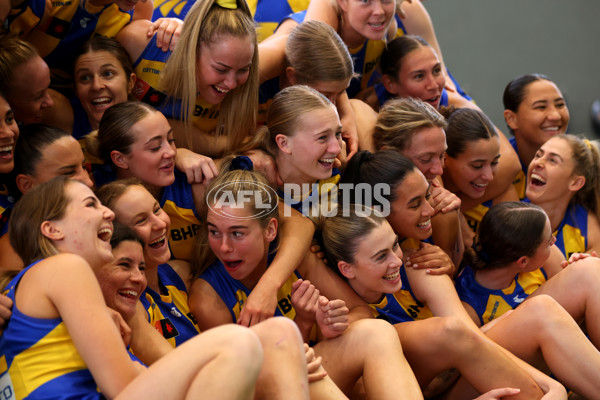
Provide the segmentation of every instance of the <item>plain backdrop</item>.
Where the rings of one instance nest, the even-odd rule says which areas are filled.
[[[591,104],[596,99],[600,99],[600,1],[594,0],[425,0],[424,4],[431,16],[443,54],[444,60],[455,78],[502,131],[507,132],[503,117],[502,93],[507,83],[516,76],[529,73],[544,73],[557,83],[567,101],[571,117],[569,133],[585,133],[589,138],[600,138],[593,130],[591,119]]]

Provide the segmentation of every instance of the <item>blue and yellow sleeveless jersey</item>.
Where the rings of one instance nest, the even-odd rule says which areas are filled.
[[[333,168],[331,178],[319,180],[311,185],[309,184],[304,184],[295,191],[289,191],[287,196],[283,191],[278,189],[277,193],[282,201],[287,205],[295,209],[307,217],[316,217],[320,215],[326,214],[334,209],[337,205],[338,190],[337,186],[341,177],[340,172],[337,168]],[[302,200],[296,201],[295,197],[301,194],[303,196]]]
[[[71,104],[74,118],[72,130],[72,136],[82,144],[82,139],[87,135],[93,130],[90,123],[87,115],[80,102],[78,98],[75,97],[70,99]]]
[[[520,200],[526,199],[527,172],[528,166],[523,164],[519,157],[521,166],[521,170],[517,174],[513,181],[513,185],[518,195]],[[516,138],[514,137],[510,137],[509,141],[518,156],[518,153]]]
[[[137,78],[133,93],[136,98],[141,101],[151,105],[160,111],[168,118],[179,120],[181,119],[181,100],[172,98],[162,91],[158,90],[158,86],[160,74],[172,52],[170,51],[164,52],[160,49],[156,47],[156,35],[154,35],[139,57],[134,63],[134,68]],[[195,108],[191,117],[192,124],[203,132],[210,133],[216,130],[220,107],[220,104],[214,105],[207,103],[199,96],[196,99]]]
[[[48,7],[47,16],[43,16],[47,8],[47,0],[27,0],[17,9],[13,9],[9,18],[9,30],[19,34],[27,34],[26,38],[28,42],[32,43],[52,70],[57,69],[70,75],[73,61],[72,54],[77,49],[86,41],[96,35],[115,37],[120,30],[131,21],[133,11],[125,12],[120,10],[117,4],[112,2],[104,6],[94,6],[90,1],[72,0],[51,1],[52,7]]]
[[[169,186],[164,188],[160,204],[164,211],[168,214],[171,221],[169,236],[169,244],[173,258],[190,261],[193,253],[194,236],[198,233],[201,223],[195,208],[193,195],[191,186],[187,181],[186,175],[175,169],[175,182]]]
[[[74,345],[62,319],[39,319],[23,314],[15,303],[12,310],[12,316],[0,340],[0,393],[7,399],[57,399],[61,400],[92,399],[103,399],[91,374]],[[36,264],[34,263],[23,270],[9,283],[7,296],[14,302],[16,287],[26,272]]]
[[[273,97],[281,90],[279,77],[275,77],[264,82],[259,86],[259,97],[258,114],[257,121],[259,125],[265,124],[266,122],[267,111],[273,100]]]
[[[487,212],[493,205],[493,201],[490,200],[478,205],[471,209],[463,212],[465,218],[468,225],[474,233],[478,233],[479,225],[480,223]]]
[[[398,292],[391,294],[385,294],[384,298],[377,304],[369,304],[375,317],[379,319],[383,319],[393,324],[424,319],[432,317],[433,315],[430,309],[416,298],[410,286],[406,273],[404,265],[400,269],[400,275],[402,283],[402,287]]]
[[[148,44],[144,49],[138,59],[134,61],[133,66],[136,77],[136,82],[133,91],[133,95],[139,100],[159,109],[165,102],[167,95],[161,92],[157,89],[159,80],[159,75],[171,54],[171,51],[164,52],[156,46],[157,35],[153,35]]]
[[[570,204],[566,211],[563,219],[556,230],[553,233],[556,238],[556,244],[567,260],[574,252],[585,253],[588,246],[588,211],[584,206],[576,204]]]
[[[386,39],[377,41],[373,40],[367,40],[360,46],[356,48],[350,48],[348,49],[352,59],[355,73],[360,76],[352,79],[349,86],[346,91],[350,98],[354,97],[359,92],[379,82],[380,73],[374,74],[382,53],[386,45]],[[288,18],[294,20],[299,24],[302,23],[306,15],[306,11],[289,15]],[[400,19],[396,17],[398,28],[396,37],[406,34],[405,29]]]
[[[195,2],[195,0],[154,0],[154,9],[152,19],[152,21],[156,21],[160,18],[178,18],[183,20],[187,14],[189,10]]]
[[[164,294],[156,292],[147,287],[140,299],[148,314],[150,324],[156,328],[174,348],[175,347],[197,335],[200,331],[189,309],[187,290],[183,281],[175,271],[167,264],[163,264],[158,266],[158,272],[159,284]]]
[[[7,233],[8,229],[8,222],[11,211],[14,206],[15,202],[15,198],[10,194],[6,186],[0,183],[0,237]]]
[[[235,279],[226,271],[221,261],[217,259],[199,278],[208,282],[218,294],[229,309],[234,323],[238,320],[241,311],[247,299],[251,292],[251,290]],[[293,282],[301,278],[297,271],[294,272],[277,292],[277,306],[274,316],[284,316],[293,320],[296,314],[291,302],[291,294]],[[273,255],[269,257],[269,264],[272,259]]]
[[[308,9],[309,0],[248,0],[247,2],[254,20],[257,24],[256,30],[258,42],[260,42],[273,34],[278,25],[283,18],[290,14],[302,11]],[[154,21],[163,17],[167,17],[184,19],[196,0],[154,0],[154,11],[152,19]]]
[[[458,295],[462,301],[470,305],[476,312],[481,325],[485,324],[500,316],[506,312],[515,308],[520,304],[541,285],[547,280],[546,273],[541,269],[531,272],[518,273],[509,287],[505,289],[499,290],[488,289],[480,285],[475,279],[475,274],[473,270],[470,266],[466,266],[455,282]]]

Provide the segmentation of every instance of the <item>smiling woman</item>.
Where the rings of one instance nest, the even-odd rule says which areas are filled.
[[[539,147],[543,145],[547,140],[556,135],[567,131],[570,115],[565,99],[556,84],[543,74],[531,74],[518,77],[509,82],[504,91],[503,97],[504,109],[504,117],[510,132],[515,136],[509,140],[518,154],[522,169],[515,181],[515,187],[520,198],[525,198],[525,189],[527,168]]]
[[[461,108],[454,111],[449,110],[450,114],[447,118],[448,126],[446,133],[448,146],[446,163],[443,175],[443,181],[447,189],[455,193],[461,200],[463,204],[477,204],[476,206],[462,210],[467,223],[473,232],[477,233],[477,226],[491,205],[502,201],[519,200],[511,182],[507,182],[507,186],[503,188],[503,193],[490,200],[480,203],[485,194],[496,175],[501,154],[499,136],[493,124],[486,115],[476,109],[466,108]],[[470,237],[466,243],[470,243]]]
[[[13,313],[9,326],[0,338],[0,352],[8,363],[1,377],[3,384],[19,398],[32,397],[57,397],[100,399],[107,397],[118,399],[137,398],[163,398],[169,395],[178,398],[206,396],[239,399],[249,398],[261,367],[262,353],[258,339],[251,331],[236,327],[215,331],[194,339],[181,350],[170,353],[147,369],[130,359],[120,332],[123,322],[115,324],[92,270],[114,259],[109,241],[113,232],[114,213],[102,205],[90,189],[79,182],[60,177],[43,184],[23,196],[14,209],[11,221],[11,243],[27,266],[8,284],[8,295],[14,302]],[[248,373],[233,382],[224,377],[234,373],[233,366],[239,367],[241,362]],[[32,348],[42,349],[42,353],[27,350]],[[41,372],[44,378],[32,379]]]
[[[557,239],[557,245],[568,259],[573,252],[588,253],[600,250],[600,224],[599,220],[600,204],[600,159],[597,147],[586,139],[582,139],[575,136],[560,134],[548,140],[539,148],[529,166],[527,177],[527,187],[526,194],[531,202],[543,208],[549,216],[552,229]]]

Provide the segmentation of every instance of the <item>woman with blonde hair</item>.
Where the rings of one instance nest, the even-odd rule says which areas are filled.
[[[80,182],[60,177],[43,184],[24,195],[16,205],[10,221],[11,243],[27,266],[8,284],[8,295],[14,302],[12,318],[0,341],[0,350],[7,363],[1,381],[19,398],[40,396],[54,398],[59,395],[68,398],[183,398],[190,396],[197,398],[250,398],[262,363],[262,352],[259,340],[253,332],[237,326],[224,327],[191,340],[147,369],[130,359],[124,341],[127,331],[122,322],[116,324],[104,300],[97,280],[91,270],[113,259],[110,243],[114,213],[102,205],[90,189]],[[228,377],[240,368],[240,361],[248,373],[232,382]],[[43,351],[26,351],[33,348]]]
[[[268,110],[266,124],[262,126],[248,148],[258,148],[265,151],[273,157],[283,184],[279,186],[278,193],[285,203],[307,216],[314,217],[330,207],[336,199],[332,195],[335,191],[340,174],[336,166],[336,157],[341,153],[341,125],[336,109],[328,99],[316,90],[304,85],[298,85],[285,88],[276,94]]]
[[[409,97],[389,100],[380,112],[373,133],[374,146],[379,150],[389,149],[398,151],[412,161],[425,176],[430,185],[428,200],[436,213],[432,216],[433,232],[432,237],[434,243],[438,244],[452,259],[455,265],[459,265],[462,259],[463,247],[459,212],[461,201],[457,196],[444,188],[441,177],[445,163],[447,146],[445,130],[448,126],[445,118],[431,105],[423,101]]]
[[[298,84],[310,86],[328,98],[337,108],[343,128],[342,136],[348,141],[349,158],[355,153],[358,147],[356,139],[357,129],[363,136],[372,130],[371,119],[365,120],[365,114],[355,114],[347,96],[346,89],[354,75],[352,59],[345,44],[334,29],[323,22],[313,20],[304,22],[295,27],[287,36],[287,40],[276,39],[264,41],[260,46],[260,55],[261,81],[268,80],[260,85],[259,92],[260,99],[259,112],[259,122],[264,122],[268,107],[274,95],[285,87]],[[284,46],[286,51],[281,51]]]
[[[553,233],[557,240],[556,244],[567,259],[574,253],[590,253],[600,251],[600,155],[597,146],[589,140],[572,135],[560,134],[546,141],[537,151],[528,167],[526,195],[530,202],[539,206],[547,213]]]
[[[259,71],[258,64],[258,48],[254,23],[246,1],[236,0],[200,0],[195,3],[186,16],[179,40],[172,52],[163,53],[156,51],[152,42],[156,40],[156,36],[149,40],[139,34],[146,30],[149,22],[135,22],[125,29],[116,37],[127,49],[134,62],[134,67],[138,80],[136,93],[139,99],[158,107],[167,117],[181,121],[173,123],[176,138],[181,146],[202,154],[212,156],[222,156],[225,152],[236,150],[255,131],[258,102]]]

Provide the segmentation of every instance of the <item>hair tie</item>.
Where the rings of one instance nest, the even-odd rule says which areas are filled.
[[[223,8],[230,9],[236,9],[238,8],[236,0],[216,0],[216,4]]]
[[[236,156],[232,161],[230,165],[228,170],[231,171],[238,170],[253,171],[253,163],[252,161],[249,157],[245,156]]]
[[[591,150],[592,148],[592,143],[587,139],[583,139],[583,142],[586,144],[587,148]]]

